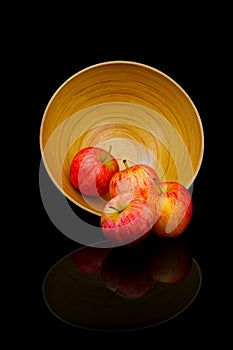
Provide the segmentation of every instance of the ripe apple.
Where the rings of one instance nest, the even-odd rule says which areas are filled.
[[[100,196],[104,195],[108,193],[110,180],[115,173],[119,170],[119,166],[118,162],[115,157],[111,153],[111,146],[108,152],[104,149],[97,147],[92,146],[81,149],[73,158],[70,167],[70,180],[73,186],[77,189],[83,194],[90,196]]]
[[[155,170],[151,167],[145,164],[137,164],[130,166],[128,166],[127,160],[123,160],[125,165],[125,169],[119,171],[114,174],[109,183],[109,193],[112,198],[121,193],[131,192],[139,194],[147,198],[151,189],[157,189],[157,184],[160,180]]]
[[[139,250],[134,248],[128,249],[127,250],[122,247],[117,247],[112,249],[110,253],[104,261],[101,267],[100,272],[103,281],[108,289],[109,289],[113,292],[109,295],[113,297],[117,295],[124,298],[133,299],[137,299],[145,295],[150,288],[152,283],[152,271],[150,265],[150,260],[147,254],[145,254],[143,250]]]
[[[106,204],[102,212],[100,220],[100,225],[102,229],[104,235],[112,244],[117,245],[123,245],[128,244],[137,240],[145,238],[154,224],[154,213],[151,207],[147,205],[147,200],[143,196],[137,195],[130,193],[124,193],[116,196],[110,199]]]
[[[189,248],[182,242],[167,241],[159,244],[154,250],[152,257],[152,262],[153,280],[164,283],[177,283],[183,281],[189,274],[191,270],[193,261]]]
[[[111,250],[111,248],[100,248],[89,246],[85,246],[71,254],[71,258],[74,264],[79,270],[88,274],[91,274],[97,272],[100,268],[104,260]]]
[[[182,185],[176,182],[166,182],[158,183],[158,189],[154,192],[152,200],[152,205],[154,209],[155,213],[155,223],[152,228],[152,232],[157,236],[162,237],[175,237],[180,235],[187,227],[190,222],[192,215],[193,211],[193,207],[192,198],[188,190]]]

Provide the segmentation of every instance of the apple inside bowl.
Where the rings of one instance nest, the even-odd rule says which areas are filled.
[[[77,152],[85,147],[94,146],[103,148],[107,150],[111,147],[111,153],[118,161],[120,169],[124,168],[123,160],[127,159],[129,165],[144,163],[154,168],[162,181],[176,181],[189,188],[195,180],[202,162],[204,146],[204,138],[201,120],[196,107],[186,92],[170,77],[155,68],[140,63],[127,61],[109,61],[90,66],[78,72],[65,81],[52,96],[43,114],[40,131],[40,145],[43,162],[50,177],[59,190],[71,201],[81,208],[93,214],[100,216],[109,196],[87,196],[82,194],[72,186],[69,175],[71,161]]]

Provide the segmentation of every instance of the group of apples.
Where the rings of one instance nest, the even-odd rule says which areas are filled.
[[[170,181],[162,182],[156,172],[152,167],[145,164],[135,164],[129,167],[127,160],[123,160],[125,168],[121,170],[117,160],[111,153],[111,146],[108,151],[102,148],[93,146],[89,146],[78,151],[71,161],[70,168],[70,180],[72,184],[81,194],[89,196],[102,196],[109,194],[110,198],[106,203],[103,209],[100,219],[100,226],[105,237],[114,244],[119,245],[127,245],[145,238],[151,231],[155,236],[164,237],[177,237],[186,229],[192,217],[193,209],[192,198],[187,188],[178,182]]]
[[[185,280],[190,273],[193,261],[191,253],[187,246],[179,240],[162,240],[156,243],[152,235],[130,249],[124,249],[124,247],[106,248],[99,248],[91,246],[86,246],[72,253],[71,258],[73,264],[81,272],[89,275],[98,273],[105,285],[111,292],[108,296],[112,297],[116,295],[123,298],[132,299],[137,299],[142,297],[152,288],[155,283],[170,285],[177,284]]]

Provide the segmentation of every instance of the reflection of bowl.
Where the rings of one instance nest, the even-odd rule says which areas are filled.
[[[177,181],[189,188],[193,182],[199,170],[202,161],[204,141],[202,125],[199,115],[192,101],[182,88],[168,76],[154,68],[139,63],[123,61],[113,61],[99,64],[86,68],[69,78],[55,93],[49,102],[43,116],[40,133],[40,142],[42,157],[46,168],[53,181],[65,196],[82,208],[99,216],[106,201],[100,198],[84,198],[71,184],[69,178],[69,169],[71,160],[77,151],[89,145],[100,146],[107,149],[112,145],[112,153],[118,160],[121,168],[123,159],[127,158],[129,163],[145,163],[155,168],[162,180]]]
[[[191,258],[192,261],[190,273],[182,280],[177,283],[161,283],[153,282],[148,291],[139,297],[135,298],[130,298],[123,296],[121,290],[110,291],[103,280],[100,270],[90,272],[89,268],[91,260],[87,257],[88,272],[79,266],[84,267],[83,254],[77,255],[76,254],[88,248],[85,247],[69,254],[56,263],[49,271],[44,279],[43,286],[43,293],[44,299],[50,311],[61,320],[71,325],[83,328],[99,330],[125,330],[145,328],[163,323],[177,316],[190,306],[198,294],[201,287],[202,279],[201,271],[197,262]],[[126,283],[128,275],[129,283],[134,282],[129,273],[124,276],[124,267],[122,264],[121,275]],[[93,264],[98,261],[95,253]],[[142,281],[138,284],[142,288]],[[148,275],[145,269],[145,275]],[[76,263],[73,262],[75,257]],[[106,259],[110,256],[110,252]],[[119,270],[117,273],[119,278]]]

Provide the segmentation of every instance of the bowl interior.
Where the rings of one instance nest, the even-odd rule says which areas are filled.
[[[53,95],[46,108],[43,116],[40,133],[40,141],[42,157],[46,168],[51,178],[64,195],[77,205],[93,214],[100,215],[106,202],[108,195],[104,198],[83,196],[71,185],[69,177],[69,170],[72,158],[81,149],[88,146],[98,146],[107,149],[112,146],[111,153],[119,160],[120,169],[124,168],[122,160],[127,159],[129,164],[142,163],[150,165],[156,170],[162,181],[176,181],[189,188],[197,175],[200,167],[203,155],[203,130],[199,115],[192,101],[182,88],[168,76],[154,68],[133,62],[114,61],[98,64],[87,68],[79,72],[67,80]]]

